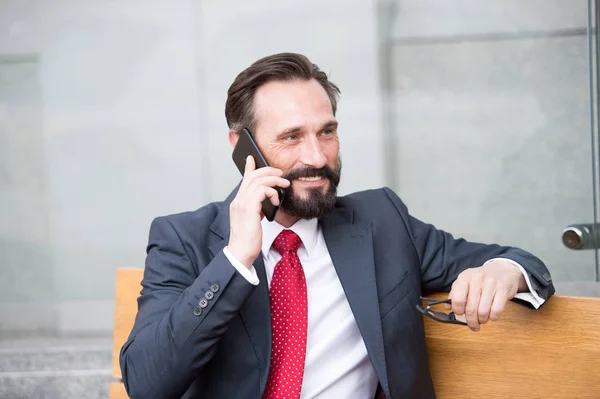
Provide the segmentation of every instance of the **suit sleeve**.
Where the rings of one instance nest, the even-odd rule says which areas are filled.
[[[493,258],[505,258],[516,262],[524,268],[537,295],[545,300],[555,293],[550,274],[543,262],[533,255],[521,249],[493,244],[485,244],[470,242],[460,238],[456,239],[450,234],[421,221],[408,214],[407,208],[393,191],[385,187],[384,190],[398,211],[409,234],[420,262],[423,290],[427,292],[448,292],[459,274],[467,268],[478,267]]]
[[[180,399],[214,355],[220,339],[246,299],[256,288],[239,274],[222,251],[198,273],[173,225],[165,218],[156,218],[151,227],[141,294],[138,300],[138,311],[133,329],[120,354],[120,362],[124,384],[131,399]]]

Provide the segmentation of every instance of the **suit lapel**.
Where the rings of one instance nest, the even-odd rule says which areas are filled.
[[[271,328],[270,301],[266,274],[262,254],[261,252],[253,264],[259,279],[259,284],[245,303],[240,310],[240,315],[256,354],[261,372],[260,383],[261,393],[265,389],[268,377],[268,373],[270,364],[271,342]],[[226,246],[229,240],[229,207],[237,192],[237,187],[228,197],[224,202],[220,211],[215,220],[211,226],[211,230],[214,234],[212,242],[208,247],[214,257]]]
[[[353,218],[353,212],[351,208],[339,205],[332,212],[320,220],[326,244],[336,270],[366,346],[369,356],[383,388],[389,398],[389,392],[381,324],[376,283],[372,238],[371,223],[355,224]]]

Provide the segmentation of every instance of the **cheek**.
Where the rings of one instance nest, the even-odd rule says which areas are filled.
[[[332,140],[332,141],[322,146],[322,150],[324,154],[327,159],[330,166],[335,164],[337,160],[339,152],[339,142],[336,140]]]
[[[271,154],[271,158],[269,162],[271,166],[280,169],[285,173],[293,168],[297,155],[292,151],[285,149],[279,149]]]

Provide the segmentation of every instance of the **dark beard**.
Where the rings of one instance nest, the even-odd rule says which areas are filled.
[[[303,177],[324,177],[328,179],[329,183],[327,191],[323,193],[321,188],[312,188],[307,191],[308,197],[304,199],[298,197],[294,191],[291,185],[284,190],[285,194],[280,208],[290,215],[304,219],[319,218],[330,212],[335,207],[337,190],[341,175],[341,158],[338,156],[338,164],[335,170],[327,165],[320,169],[312,168],[301,168],[290,171],[283,177],[291,181]]]

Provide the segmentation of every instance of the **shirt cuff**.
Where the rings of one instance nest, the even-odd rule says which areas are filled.
[[[495,260],[502,260],[507,261],[518,267],[523,274],[529,290],[529,292],[522,292],[518,293],[513,297],[525,301],[529,303],[536,309],[540,308],[545,301],[545,299],[541,298],[535,291],[532,286],[529,276],[525,269],[518,263],[510,259],[506,258],[495,258],[488,261],[489,262]]]
[[[226,246],[223,250],[225,255],[228,259],[232,265],[247,281],[255,286],[259,284],[259,280],[255,269],[253,265],[249,268],[245,266],[232,255]]]

